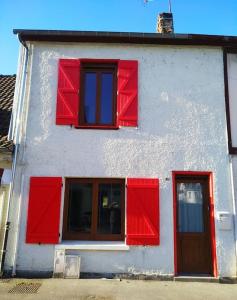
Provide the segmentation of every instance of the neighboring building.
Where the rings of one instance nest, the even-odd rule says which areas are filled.
[[[13,146],[12,142],[7,139],[11,116],[14,94],[16,75],[0,75],[0,273],[1,271],[2,261],[4,250],[4,242],[6,234],[6,222],[8,209],[9,193],[11,178],[12,158]]]
[[[12,156],[13,146],[12,142],[7,139],[11,116],[13,102],[15,85],[16,77],[15,75],[0,75],[0,121],[1,119],[0,126],[0,168],[2,169],[6,168],[7,169],[11,169]]]
[[[237,242],[237,218],[236,214],[237,198],[237,46],[233,47],[229,47],[224,50],[224,68],[225,90],[226,110],[227,122],[228,138],[229,154],[231,175],[232,179],[231,183],[232,189],[232,193],[234,196],[234,204],[235,208],[234,215],[235,216],[234,220],[236,229],[235,234],[236,244]]]
[[[217,277],[236,277],[236,233],[233,221],[235,210],[226,120],[223,49],[237,46],[237,37],[177,34],[173,35],[128,33],[14,30],[22,43],[17,78],[17,93],[10,134],[17,146],[14,186],[9,219],[11,223],[5,265],[5,270],[17,274],[49,274],[53,272],[55,251],[62,250],[81,257],[81,274],[112,276],[116,274],[167,276],[186,274],[207,275]]]

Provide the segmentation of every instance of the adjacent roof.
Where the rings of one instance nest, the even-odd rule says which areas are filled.
[[[14,92],[15,87],[16,75],[0,75],[0,152],[4,151],[10,151],[10,153],[13,149],[13,143],[7,140],[8,131],[10,123],[11,114],[13,102]]]
[[[76,31],[54,30],[34,30],[18,29],[14,29],[13,33],[18,35],[21,42],[30,41],[64,42],[88,42],[95,43],[93,42],[108,43],[120,43],[143,44],[150,44],[183,45],[201,45],[220,46],[237,47],[237,36],[210,35],[194,34],[169,34],[151,33],[117,32],[88,31]]]

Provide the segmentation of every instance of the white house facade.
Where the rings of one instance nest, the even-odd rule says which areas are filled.
[[[11,186],[10,185],[12,180],[11,177],[12,162],[13,146],[12,142],[7,139],[9,127],[11,116],[11,112],[13,103],[16,75],[0,75],[0,276],[2,275],[3,263],[6,252],[5,252],[7,236],[8,232],[8,224],[7,219],[9,208],[9,202]]]
[[[160,34],[117,34],[110,33],[56,32],[16,30],[22,42],[17,78],[17,93],[11,131],[12,137],[17,145],[13,187],[9,218],[11,224],[8,237],[5,270],[13,274],[52,274],[55,270],[55,251],[64,251],[65,255],[72,254],[81,257],[80,275],[122,276],[127,275],[168,276],[199,274],[214,277],[236,277],[236,230],[234,188],[236,193],[237,161],[229,152],[228,122],[226,116],[226,90],[223,48],[231,43],[237,45],[237,41],[224,38],[173,36],[167,40]],[[233,131],[232,143],[236,143],[235,128]]]

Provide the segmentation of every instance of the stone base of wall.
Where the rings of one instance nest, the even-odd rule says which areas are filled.
[[[152,280],[169,281],[173,281],[173,278],[175,278],[171,275],[153,275],[141,274],[121,273],[89,273],[83,272],[80,274],[80,278],[90,279],[94,278],[93,279],[97,278],[99,279],[103,278],[110,279],[117,279],[124,280],[122,279],[133,280]]]
[[[164,275],[153,275],[141,274],[119,273],[98,273],[80,272],[80,279],[102,279],[102,278],[106,279],[129,280],[146,280],[167,281],[171,281],[194,282],[218,283],[224,284],[237,284],[237,277],[221,277],[217,278],[211,277],[180,276]],[[63,275],[54,277],[52,271],[32,271],[24,270],[26,271],[21,270],[16,272],[16,278],[36,279],[59,278],[63,279]],[[6,270],[1,276],[1,278],[11,278],[12,274],[10,270]]]
[[[52,278],[53,276],[53,272],[51,271],[30,271],[27,270],[23,271],[17,271],[16,274],[15,278],[19,278],[34,279],[41,279]],[[12,272],[11,270],[7,270],[3,272],[2,277],[3,278],[12,278]]]

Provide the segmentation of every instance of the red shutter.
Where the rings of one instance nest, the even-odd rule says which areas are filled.
[[[120,60],[118,64],[118,126],[137,126],[138,124],[138,61],[132,61]]]
[[[73,125],[78,126],[79,106],[79,92],[80,70],[80,60],[76,59],[60,59],[58,69],[58,82],[57,99],[56,122],[57,125]]]
[[[158,179],[128,179],[127,182],[127,245],[159,245],[159,183]]]
[[[29,200],[28,209],[27,231],[26,234],[26,243],[36,243],[53,244],[58,243],[59,237],[59,229],[61,197],[62,179],[61,177],[31,177],[30,182]]]

